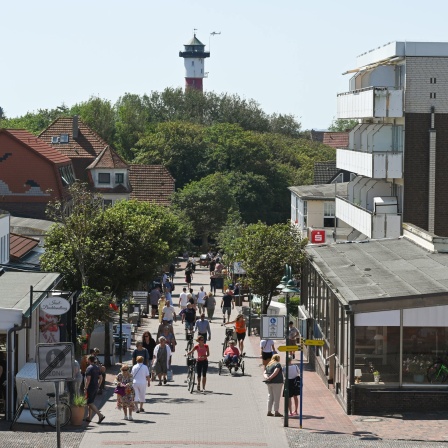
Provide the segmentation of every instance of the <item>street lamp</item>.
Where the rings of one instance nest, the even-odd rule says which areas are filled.
[[[292,277],[292,271],[291,266],[285,265],[285,275],[282,279],[278,288],[282,287],[281,291],[285,296],[286,315],[285,324],[285,334],[287,340],[287,337],[289,329],[289,295],[300,291],[295,287],[295,283]],[[285,378],[284,395],[284,427],[288,427],[288,416],[289,394],[289,352],[286,352]]]

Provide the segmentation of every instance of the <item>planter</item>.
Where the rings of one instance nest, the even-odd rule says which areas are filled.
[[[425,375],[423,374],[414,374],[413,377],[414,382],[417,383],[423,383],[425,378]]]
[[[374,375],[374,382],[377,384],[379,384],[380,380],[380,375]]]
[[[85,412],[85,406],[72,406],[71,409],[71,421],[72,425],[77,426],[81,426],[84,418]]]

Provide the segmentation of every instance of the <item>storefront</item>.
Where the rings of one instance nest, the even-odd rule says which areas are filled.
[[[302,282],[302,305],[310,315],[306,329],[308,338],[324,338],[326,343],[322,348],[316,348],[311,351],[311,359],[317,371],[333,391],[346,412],[354,414],[367,414],[373,412],[390,412],[411,411],[417,409],[430,411],[445,410],[448,397],[448,385],[441,382],[444,377],[434,378],[427,371],[437,360],[448,352],[448,254],[431,254],[405,239],[394,240],[372,241],[359,244],[340,244],[306,249],[310,257],[304,270]]]

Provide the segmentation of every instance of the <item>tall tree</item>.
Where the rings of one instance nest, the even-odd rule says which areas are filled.
[[[344,132],[349,131],[359,124],[358,120],[352,119],[334,119],[328,129],[329,131],[334,132]]]

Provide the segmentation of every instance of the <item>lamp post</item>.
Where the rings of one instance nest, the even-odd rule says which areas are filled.
[[[285,264],[285,275],[280,283],[277,287],[279,290],[281,287],[281,291],[285,296],[286,315],[285,324],[285,331],[286,341],[288,340],[289,320],[289,294],[298,292],[299,290],[295,287],[295,283],[292,279],[292,271],[291,266]],[[289,395],[289,352],[286,352],[285,377],[284,396],[284,427],[288,427],[289,423],[288,415]]]
[[[121,365],[122,361],[122,357],[123,337],[122,327],[123,321],[123,300],[125,300],[121,298],[118,300],[119,310],[119,362]]]

